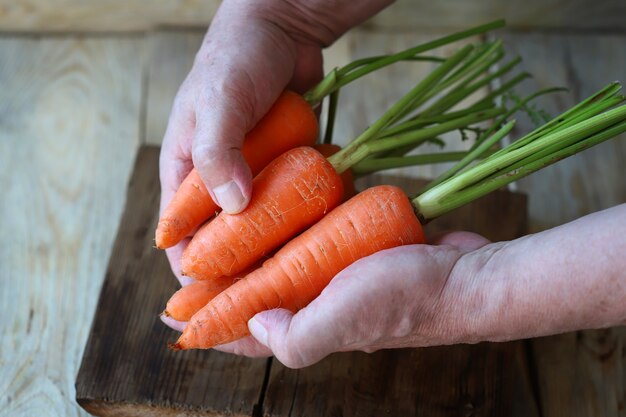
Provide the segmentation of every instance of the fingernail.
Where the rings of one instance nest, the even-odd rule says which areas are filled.
[[[236,182],[232,180],[214,188],[213,193],[217,201],[216,202],[222,209],[224,211],[228,213],[237,213],[242,210],[245,200],[239,187]]]
[[[248,321],[248,326],[251,333],[254,338],[263,345],[268,346],[268,336],[267,331],[264,326],[263,326],[256,320],[253,318]]]

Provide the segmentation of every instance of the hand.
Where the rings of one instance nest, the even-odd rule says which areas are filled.
[[[432,245],[410,245],[380,252],[356,262],[336,276],[318,298],[295,315],[283,308],[257,314],[248,324],[253,336],[227,345],[218,346],[218,350],[255,357],[275,355],[279,361],[289,367],[300,368],[314,363],[333,352],[360,350],[370,352],[385,348],[450,344],[462,340],[464,320],[456,320],[456,306],[462,304],[463,291],[450,292],[449,280],[453,275],[471,281],[474,277],[470,269],[477,263],[458,261],[465,255],[487,244],[487,240],[480,236],[462,231],[441,236]]]
[[[388,4],[390,0],[368,0],[356,9],[350,0],[338,1],[323,0],[289,2],[266,0],[226,0],[221,5],[195,59],[193,67],[177,93],[169,119],[160,157],[161,207],[162,211],[192,167],[196,167],[215,202],[227,213],[237,213],[245,208],[251,196],[251,173],[240,152],[245,135],[268,110],[279,95],[286,87],[302,93],[318,82],[323,76],[321,48],[329,45],[348,29],[369,17]],[[182,242],[166,251],[173,271],[183,284],[189,281],[180,275],[180,256],[187,242]]]

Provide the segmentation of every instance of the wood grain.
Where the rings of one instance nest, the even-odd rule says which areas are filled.
[[[177,92],[192,66],[195,55],[199,48],[203,39],[204,31],[158,31],[148,35],[149,54],[146,71],[148,79],[147,87],[146,128],[146,143],[160,145],[164,136],[171,108]]]
[[[500,18],[506,18],[512,28],[555,28],[613,30],[625,30],[624,17],[626,5],[622,0],[605,0],[598,2],[587,0],[531,0],[523,2],[506,2],[495,0],[450,0],[443,2],[431,2],[424,0],[398,0],[395,4],[371,20],[367,26],[380,30],[417,30],[462,28]],[[96,31],[100,32],[123,31],[142,31],[164,26],[189,27],[206,26],[213,16],[220,2],[216,0],[166,0],[158,2],[158,7],[144,0],[22,0],[18,2],[7,0],[0,0],[0,28],[5,31]]]
[[[179,415],[219,415],[250,416],[260,397],[267,364],[266,359],[252,359],[221,353],[213,350],[177,352],[167,349],[167,343],[176,340],[176,333],[161,323],[157,315],[178,285],[164,253],[153,248],[153,235],[158,219],[158,203],[160,192],[158,177],[158,147],[143,147],[139,152],[129,187],[126,207],[118,232],[90,335],[76,382],[76,399],[90,413],[103,416],[134,415],[168,416]]]
[[[0,247],[0,303],[3,317],[0,328],[0,414],[5,416],[84,415],[74,402],[74,379],[87,335],[116,229],[124,202],[124,189],[139,142],[142,54],[138,39],[93,39],[78,37],[66,37],[54,39],[24,38],[0,38],[0,83],[3,89],[0,104],[0,182],[3,192],[0,205],[0,234],[6,239]]]
[[[579,332],[533,340],[533,349],[537,370],[543,416],[624,416],[626,400],[626,326],[604,330]],[[626,187],[624,171],[626,156],[626,134],[558,163],[520,182],[520,189],[528,193],[531,230],[540,230],[560,225],[586,214],[626,202]],[[525,84],[521,94],[528,94],[532,89],[565,84],[572,93],[547,96],[539,104],[553,114],[560,112],[614,80],[626,81],[626,36],[592,36],[529,34],[512,34],[506,36],[507,45],[525,57],[525,67],[535,74],[534,83]],[[517,126],[522,132],[531,129],[531,124],[526,120]]]

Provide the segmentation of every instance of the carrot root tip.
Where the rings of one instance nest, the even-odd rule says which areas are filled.
[[[167,345],[170,350],[177,351],[183,350],[183,348],[180,344],[179,342],[175,343],[168,343]]]

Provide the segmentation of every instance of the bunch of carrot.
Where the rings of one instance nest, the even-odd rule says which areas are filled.
[[[190,322],[174,348],[206,348],[238,339],[248,334],[246,322],[258,312],[280,306],[296,311],[305,306],[318,295],[334,275],[356,260],[380,250],[401,245],[425,242],[421,224],[557,160],[626,130],[624,106],[608,111],[622,100],[616,86],[611,86],[508,147],[494,152],[494,145],[512,129],[514,122],[505,122],[508,117],[540,92],[523,100],[511,109],[494,106],[493,99],[527,76],[521,74],[488,97],[459,111],[449,111],[462,99],[515,66],[517,59],[491,75],[486,71],[503,56],[499,41],[474,47],[469,45],[442,62],[435,70],[344,149],[327,158],[309,147],[299,147],[281,154],[254,178],[253,196],[247,209],[238,215],[220,214],[198,230],[182,258],[183,272],[201,280],[182,289],[167,303],[167,313],[177,320]],[[417,157],[404,155],[426,141],[435,141],[441,133],[464,128],[496,117],[491,128],[481,131],[472,149],[451,159],[460,161],[411,202],[399,188],[386,186],[366,190],[340,205],[345,194],[341,174],[350,170],[364,174],[380,169],[418,162]],[[333,72],[307,96],[311,103],[328,94],[336,98],[337,79],[345,81],[352,74],[403,59],[415,58],[417,53],[413,48],[400,54],[363,60]],[[280,250],[258,267],[259,261],[282,246]],[[479,158],[485,159],[469,168]],[[447,39],[460,39],[457,34]]]
[[[468,168],[466,160],[451,169],[456,172],[447,179],[438,179],[427,190],[411,200],[398,187],[380,186],[365,190],[332,211],[303,233],[290,241],[260,267],[225,289],[192,316],[182,335],[172,347],[177,349],[206,348],[233,341],[248,335],[247,322],[258,312],[279,307],[297,311],[312,301],[338,272],[357,260],[381,250],[408,244],[425,243],[422,224],[550,164],[579,152],[626,131],[626,105],[614,106],[624,101],[624,97],[617,94],[620,88],[619,84],[613,84],[541,127]],[[489,146],[502,139],[502,133],[510,130],[515,122],[509,122],[492,134],[486,136],[473,152],[473,157],[477,157]],[[331,159],[341,160],[340,152]]]
[[[493,99],[507,91],[528,75],[523,72],[505,87],[487,97],[456,111],[449,110],[495,78],[513,69],[520,60],[515,59],[494,74],[487,72],[504,57],[501,41],[467,46],[448,59],[415,54],[503,25],[498,21],[436,40],[393,55],[361,59],[330,73],[321,83],[302,98],[293,93],[284,93],[268,114],[247,137],[243,151],[254,172],[259,171],[273,153],[278,154],[297,145],[311,145],[318,128],[313,122],[311,107],[327,94],[331,96],[325,142],[330,142],[337,94],[341,86],[377,69],[404,59],[434,61],[442,64],[413,89],[410,95],[400,102],[354,142],[362,144],[374,138],[384,139],[380,148],[363,155],[370,167],[356,167],[361,173],[401,166],[460,160],[466,153],[457,152],[412,156],[403,155],[426,142],[443,143],[437,136],[446,132],[470,127],[474,124],[503,114],[507,109],[496,106]],[[206,302],[225,287],[228,280],[220,277],[238,275],[270,251],[280,246],[292,236],[314,223],[340,202],[354,194],[351,168],[326,165],[326,174],[310,171],[320,185],[328,177],[336,182],[329,185],[336,192],[326,200],[310,200],[305,210],[302,189],[307,187],[305,177],[298,174],[289,176],[283,166],[294,165],[293,154],[284,154],[255,179],[254,201],[246,212],[247,222],[239,222],[240,216],[219,215],[196,233],[182,260],[184,274],[200,280],[217,280],[224,285],[196,284],[175,294],[169,302],[165,313],[179,320],[187,320],[191,311],[186,305]],[[156,235],[157,247],[165,248],[175,244],[218,210],[196,172],[192,171],[161,218]],[[288,206],[284,197],[281,213],[275,213],[267,209],[272,200],[262,200],[292,186],[292,205]],[[329,156],[341,148],[325,143],[313,146],[324,156]],[[308,153],[310,164],[320,157],[317,153],[301,149],[299,162]],[[282,174],[279,180],[265,181],[269,171],[278,169]],[[254,152],[262,143],[266,139],[261,152]],[[247,242],[237,238],[243,236],[251,237]],[[300,136],[294,126],[304,129]],[[341,186],[336,176],[341,173]],[[283,227],[274,227],[278,220]],[[395,110],[402,107],[402,114]]]

